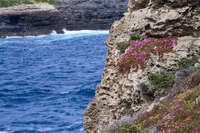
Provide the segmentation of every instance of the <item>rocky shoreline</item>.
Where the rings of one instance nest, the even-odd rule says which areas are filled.
[[[52,30],[56,30],[58,32],[62,32],[63,24],[63,20],[60,15],[59,11],[53,6],[48,4],[35,4],[33,5],[22,5],[13,7],[5,8],[0,8],[0,37],[13,36],[19,35],[23,36],[28,35],[33,35],[48,34],[52,32]]]
[[[62,29],[73,30],[102,30],[109,29],[111,25],[115,20],[119,20],[123,15],[123,14],[127,9],[127,0],[113,0],[109,2],[102,0],[95,1],[85,0],[76,0],[72,1],[64,0],[61,5],[51,5],[43,3],[27,5],[21,5],[12,7],[4,8],[0,8],[0,37],[13,36],[39,35],[44,34],[49,34],[54,30],[58,33],[63,33]]]
[[[92,0],[94,1],[86,0],[74,0],[72,1],[64,0],[64,3],[61,5],[56,6],[56,7],[65,21],[66,29],[73,30],[78,30],[87,29],[91,30],[110,29],[112,23],[116,20],[118,20],[122,18],[124,13],[127,11],[128,0]]]

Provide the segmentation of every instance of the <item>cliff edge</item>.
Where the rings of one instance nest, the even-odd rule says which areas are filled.
[[[89,103],[85,113],[84,122],[85,130],[89,133],[106,133],[108,130],[116,121],[131,118],[131,122],[138,112],[142,112],[151,108],[151,105],[157,103],[155,102],[164,97],[161,96],[151,101],[144,96],[141,84],[149,82],[149,73],[166,73],[175,72],[175,80],[172,82],[178,82],[179,84],[178,76],[180,64],[184,64],[181,60],[189,60],[190,64],[195,58],[200,58],[200,1],[198,0],[156,0],[129,0],[128,7],[128,11],[120,21],[116,21],[112,26],[109,33],[109,38],[106,43],[108,48],[105,67],[100,85],[97,85],[97,89],[93,101]],[[162,61],[158,61],[156,57],[152,57],[154,60],[149,61],[146,68],[142,71],[142,70],[135,72],[131,69],[130,73],[126,75],[120,74],[117,69],[117,64],[118,60],[121,55],[117,47],[119,43],[129,42],[131,36],[150,37],[158,38],[172,36],[170,35],[178,37],[177,45],[173,47],[174,52],[170,53],[164,54]],[[170,91],[167,91],[165,95],[166,97]],[[190,67],[185,69],[189,71]]]

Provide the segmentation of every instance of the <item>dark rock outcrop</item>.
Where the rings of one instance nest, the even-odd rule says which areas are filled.
[[[63,19],[60,14],[58,10],[55,7],[48,4],[36,4],[32,5],[22,5],[13,7],[5,8],[0,8],[0,37],[19,35],[25,36],[23,35],[32,35],[47,34],[52,32],[52,30],[56,30],[57,32],[61,32],[63,27]]]
[[[70,30],[93,29],[109,29],[112,23],[116,20],[118,20],[122,18],[124,13],[127,11],[128,0],[61,0],[62,4],[55,7],[60,11],[60,12],[65,21],[66,28]]]

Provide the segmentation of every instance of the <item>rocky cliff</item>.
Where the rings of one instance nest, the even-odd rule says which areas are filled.
[[[0,8],[0,31],[1,37],[5,36],[14,35],[30,35],[47,34],[54,30],[58,32],[62,31],[61,29],[65,28],[69,30],[74,30],[91,29],[95,30],[100,29],[109,29],[111,25],[115,20],[119,20],[123,15],[123,13],[127,11],[127,5],[128,1],[126,0],[71,0],[55,0],[55,2],[59,2],[60,4],[51,5],[47,4],[22,5],[6,8]]]
[[[17,35],[30,35],[47,34],[52,32],[52,30],[56,30],[59,32],[63,31],[62,30],[64,21],[59,12],[55,7],[48,4],[36,4],[32,5],[22,5],[13,7],[5,8],[0,8],[0,37],[10,36]]]
[[[66,28],[70,30],[90,29],[109,29],[111,25],[115,20],[119,20],[123,15],[123,13],[127,11],[128,0],[61,0],[59,1],[63,3],[60,5],[56,6],[57,8],[60,12],[65,21]]]
[[[180,61],[184,59],[188,59],[193,60],[194,57],[200,58],[200,1],[198,0],[129,0],[128,7],[128,11],[120,21],[115,21],[110,30],[109,37],[106,43],[107,43],[108,48],[105,67],[100,85],[98,85],[93,101],[88,106],[85,113],[84,126],[88,133],[106,133],[107,131],[116,121],[131,118],[131,122],[138,112],[142,112],[144,110],[148,110],[154,102],[148,100],[144,97],[140,84],[149,82],[148,73],[164,73],[173,71],[178,69]],[[131,36],[150,37],[166,37],[170,35],[176,36],[178,37],[178,41],[173,53],[164,54],[162,61],[158,61],[154,56],[153,60],[149,61],[147,66],[143,71],[141,70],[134,72],[133,70],[127,75],[120,74],[116,68],[117,66],[117,62],[120,56],[120,52],[117,48],[118,43],[129,42]]]

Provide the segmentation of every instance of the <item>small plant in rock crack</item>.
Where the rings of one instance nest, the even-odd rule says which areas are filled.
[[[117,48],[120,52],[120,54],[123,54],[125,51],[130,45],[129,43],[118,43],[117,46]]]
[[[117,68],[120,73],[127,73],[130,71],[131,67],[134,67],[136,72],[138,71],[139,67],[143,69],[144,69],[148,60],[151,59],[151,54],[157,55],[159,59],[166,53],[173,52],[173,48],[176,43],[177,45],[177,38],[172,36],[169,36],[171,37],[157,39],[155,38],[145,38],[142,40],[131,41],[129,49],[120,57],[117,64]]]
[[[179,69],[183,69],[189,67],[189,66],[193,66],[194,64],[198,62],[198,57],[194,56],[190,59],[184,58],[178,61],[178,65]]]
[[[133,41],[140,40],[140,37],[138,36],[131,36],[130,39],[131,40]]]
[[[148,76],[149,79],[155,88],[158,89],[170,87],[172,87],[174,80],[174,76],[172,72],[172,74],[170,73],[165,73],[161,74],[155,73],[150,73]]]

